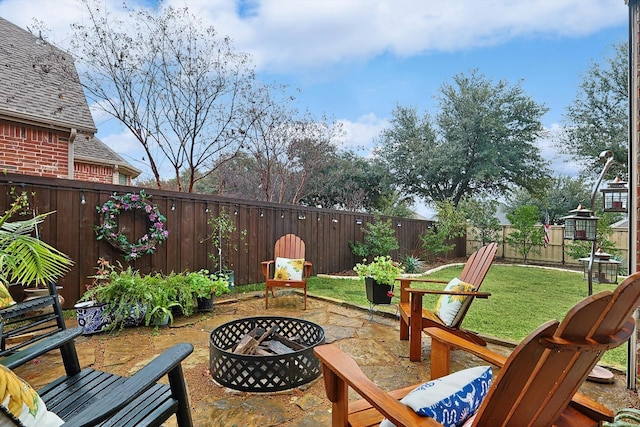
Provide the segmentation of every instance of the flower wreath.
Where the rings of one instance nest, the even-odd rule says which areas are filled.
[[[104,239],[113,246],[123,252],[127,261],[138,258],[145,254],[154,254],[157,244],[161,244],[168,236],[168,232],[165,228],[166,218],[160,213],[157,205],[151,203],[147,194],[142,189],[139,194],[128,193],[122,196],[115,193],[101,206],[95,207],[102,217],[101,225],[95,228],[98,240]],[[135,243],[130,243],[122,232],[118,230],[118,216],[121,212],[132,211],[142,209],[148,216],[151,226],[146,233]]]

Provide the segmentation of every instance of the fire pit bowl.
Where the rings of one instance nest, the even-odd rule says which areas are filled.
[[[220,325],[211,332],[210,341],[210,371],[213,378],[220,384],[235,390],[254,392],[269,392],[287,390],[307,383],[318,377],[321,372],[320,362],[313,353],[314,346],[324,344],[325,338],[323,327],[302,319],[272,316],[274,317],[253,317],[236,320]],[[255,328],[269,329],[275,325],[278,329],[278,333],[286,338],[295,340],[306,348],[277,355],[247,355],[234,353],[233,348],[242,338]]]

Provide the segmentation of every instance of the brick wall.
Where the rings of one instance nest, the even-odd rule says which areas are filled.
[[[65,179],[68,178],[68,134],[35,127],[24,126],[20,124],[4,121],[0,121],[0,171],[22,174]],[[114,169],[110,166],[89,164],[75,162],[74,167],[74,180],[113,184]],[[125,185],[131,185],[131,180],[128,176]]]
[[[68,143],[66,139],[68,135],[62,133],[8,122],[0,121],[0,169],[16,173],[47,177],[62,178],[68,178]]]
[[[97,182],[109,184],[113,183],[113,168],[109,166],[108,166],[74,162],[74,180]]]

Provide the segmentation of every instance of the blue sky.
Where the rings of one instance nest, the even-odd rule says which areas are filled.
[[[594,60],[601,60],[610,53],[612,44],[625,41],[628,36],[628,9],[622,0],[243,0],[167,0],[175,6],[187,5],[221,34],[232,38],[237,49],[251,54],[259,78],[286,84],[301,91],[297,95],[300,109],[307,109],[317,116],[324,114],[342,122],[347,133],[344,147],[371,146],[372,141],[387,124],[390,114],[397,104],[436,114],[434,95],[443,83],[450,83],[453,76],[476,69],[494,80],[521,81],[526,94],[551,108],[542,121],[552,131],[560,128],[565,110],[575,97],[582,77]],[[33,17],[47,24],[49,41],[63,47],[68,43],[71,23],[82,18],[82,10],[75,0],[0,0],[0,16],[24,27],[31,25]],[[96,114],[99,137],[140,169],[140,152],[132,138],[112,120]],[[541,149],[557,173],[575,173],[575,165],[563,162],[550,138],[540,142]],[[116,12],[121,0],[98,0]],[[145,4],[156,7],[154,1]]]

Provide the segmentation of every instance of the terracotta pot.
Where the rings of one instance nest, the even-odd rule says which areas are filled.
[[[24,287],[23,290],[25,298],[22,300],[25,301],[50,295],[48,288],[28,288]],[[60,303],[60,307],[64,305],[65,300],[59,292],[64,287],[60,286],[55,286],[58,291],[58,299]],[[50,306],[41,311],[42,313],[51,312],[53,311],[53,307]]]

